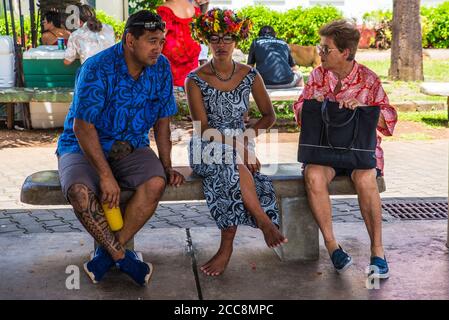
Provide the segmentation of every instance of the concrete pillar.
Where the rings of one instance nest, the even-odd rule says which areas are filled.
[[[318,228],[309,207],[307,199],[304,195],[304,197],[285,198],[281,198],[278,203],[280,204],[280,212],[281,224],[280,228],[283,235],[287,237],[289,242],[275,249],[275,251],[282,261],[293,261],[316,260],[319,258],[319,237]]]

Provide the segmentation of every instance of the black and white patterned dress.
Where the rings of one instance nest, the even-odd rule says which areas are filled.
[[[206,200],[212,216],[216,221],[218,228],[223,229],[238,225],[248,225],[256,228],[255,220],[245,209],[240,189],[238,165],[236,163],[236,152],[230,145],[202,139],[194,135],[190,141],[189,150],[190,165],[195,173],[203,177],[203,187]],[[231,91],[221,91],[211,86],[195,73],[189,73],[188,78],[194,80],[201,90],[210,128],[214,128],[220,131],[224,136],[236,136],[242,134],[245,129],[243,114],[249,109],[249,95],[257,72],[253,67],[237,87]],[[257,173],[253,175],[257,194],[262,208],[274,224],[279,225],[279,211],[273,186],[271,181],[267,176]]]

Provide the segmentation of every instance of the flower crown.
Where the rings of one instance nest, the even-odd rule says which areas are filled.
[[[252,28],[252,20],[239,18],[232,10],[223,10],[218,8],[214,8],[203,14],[193,18],[191,26],[192,36],[196,41],[201,42],[208,43],[208,40],[211,35],[216,33],[231,34],[235,37],[236,41],[245,40],[249,35],[250,31]]]

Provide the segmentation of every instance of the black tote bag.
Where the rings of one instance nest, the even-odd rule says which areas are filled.
[[[377,142],[377,137],[376,128],[378,123],[380,111],[380,107],[376,106],[363,107],[359,107],[354,110],[344,108],[340,109],[338,102],[331,102],[326,99],[322,102],[315,100],[304,100],[301,116],[301,129],[298,153],[298,161],[307,164],[315,164],[328,166],[336,168],[357,169],[370,169],[376,167],[376,160],[375,153]]]

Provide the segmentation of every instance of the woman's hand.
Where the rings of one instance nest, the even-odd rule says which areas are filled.
[[[349,99],[347,99],[339,102],[339,108],[345,108],[353,110],[358,107],[361,107],[368,106],[364,104],[359,102],[357,99],[353,98]]]
[[[236,145],[237,153],[240,157],[244,164],[252,174],[256,174],[255,173],[260,171],[261,165],[261,164],[256,155],[246,144],[238,143],[237,141]]]

